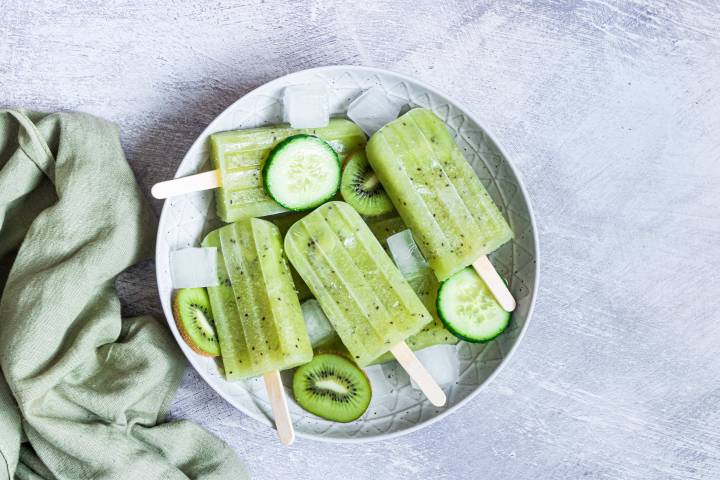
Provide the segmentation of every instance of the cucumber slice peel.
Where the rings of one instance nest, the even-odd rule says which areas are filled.
[[[482,343],[490,341],[502,333],[507,327],[511,318],[511,314],[503,309],[497,302],[485,284],[472,267],[466,267],[443,282],[439,288],[437,299],[437,308],[438,314],[447,329],[457,337],[466,341],[476,343]]]
[[[328,201],[336,195],[340,186],[341,173],[340,160],[336,152],[327,142],[313,135],[299,134],[287,138],[281,142],[270,152],[263,168],[263,179],[265,190],[273,200],[288,210],[303,211],[312,209]]]

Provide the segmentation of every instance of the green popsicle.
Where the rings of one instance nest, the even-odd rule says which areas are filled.
[[[218,265],[219,286],[207,288],[214,316],[226,378],[230,380],[236,380],[290,368],[311,361],[312,350],[305,326],[299,302],[293,287],[288,265],[283,255],[281,237],[277,227],[266,221],[253,218],[225,226],[208,234],[201,244],[205,247],[218,247]]]
[[[441,281],[512,239],[512,231],[441,120],[428,109],[416,108],[383,127],[371,137],[366,148],[367,158],[401,217],[411,230],[422,252],[437,276]]]
[[[317,136],[328,142],[341,156],[366,141],[366,136],[358,126],[349,120],[332,118],[326,127],[307,129],[294,129],[286,125],[280,125],[215,133],[210,136],[211,159],[214,168],[220,172],[221,187],[216,190],[216,206],[218,215],[224,222],[231,222],[250,217],[259,217],[287,211],[266,194],[261,176],[262,165],[271,149],[281,141],[292,135],[309,134]]]
[[[433,320],[431,315],[384,251],[380,244],[355,210],[344,202],[328,202],[293,225],[285,237],[285,249],[289,259],[315,296],[343,343],[360,366],[364,366],[420,330]]]

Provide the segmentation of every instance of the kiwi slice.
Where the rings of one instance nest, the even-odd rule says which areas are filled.
[[[177,291],[173,301],[173,312],[177,326],[184,340],[194,351],[202,355],[214,357],[220,355],[219,344],[211,309],[208,295],[205,288],[185,288]]]
[[[342,174],[340,191],[344,200],[352,206],[362,215],[369,217],[382,215],[393,211],[393,205],[375,173],[367,161],[364,149],[357,149],[349,154]]]
[[[305,410],[328,420],[345,423],[350,422],[358,418],[367,410],[372,394],[371,386],[367,376],[359,367],[346,357],[332,353],[322,353],[317,355],[308,363],[298,368],[295,372],[293,379],[293,391],[295,399]]]

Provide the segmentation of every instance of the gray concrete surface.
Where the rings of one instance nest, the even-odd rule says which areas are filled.
[[[0,5],[0,104],[47,110],[83,110],[119,123],[126,153],[143,189],[172,176],[184,153],[207,123],[230,103],[254,87],[288,72],[321,65],[358,64],[383,67],[419,78],[463,102],[481,118],[510,155],[531,193],[540,232],[542,271],[536,314],[516,355],[494,382],[460,412],[433,426],[392,441],[360,445],[332,445],[300,440],[290,448],[281,447],[273,432],[229,407],[190,371],[172,407],[173,415],[197,420],[229,442],[244,459],[255,478],[413,479],[418,478],[561,479],[720,479],[720,93],[720,7],[716,1],[648,1],[442,2],[421,0],[388,2],[245,2],[160,0],[131,2],[1,0]],[[151,261],[124,274],[118,282],[127,314],[151,312],[161,317]]]

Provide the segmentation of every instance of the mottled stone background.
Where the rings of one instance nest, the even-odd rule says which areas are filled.
[[[716,479],[720,477],[720,145],[720,5],[715,1],[434,1],[357,2],[191,1],[160,0],[129,2],[0,0],[0,104],[47,110],[79,110],[107,117],[120,125],[126,154],[145,192],[155,182],[171,177],[191,142],[218,113],[249,90],[286,73],[320,65],[359,64],[386,68],[424,80],[467,105],[506,149],[529,189],[539,227],[542,267],[537,309],[523,343],[503,372],[468,405],[446,420],[403,438],[362,445],[331,445],[301,439],[290,448],[281,447],[273,431],[232,409],[190,371],[172,407],[173,415],[195,419],[232,444],[256,478],[445,479],[646,478]],[[125,273],[118,282],[127,314],[152,312],[162,319],[151,262]]]

